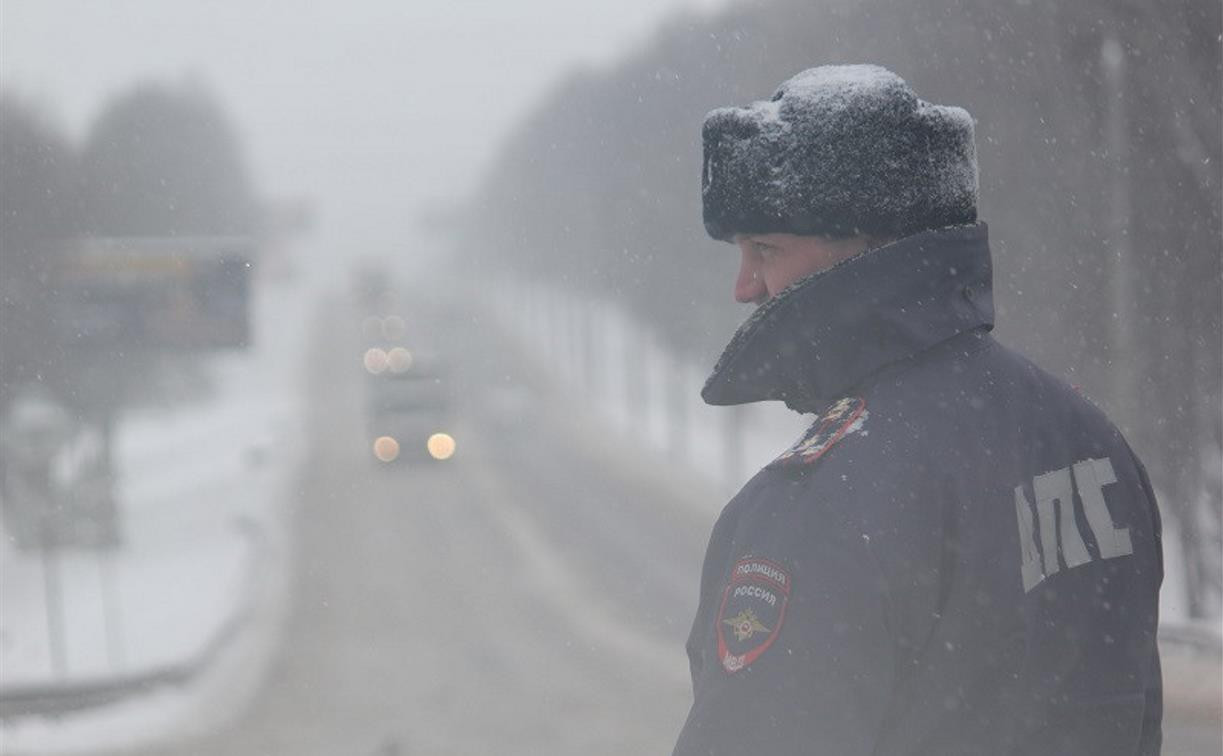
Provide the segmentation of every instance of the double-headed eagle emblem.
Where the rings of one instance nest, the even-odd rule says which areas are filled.
[[[744,609],[732,618],[722,620],[724,624],[730,625],[738,641],[748,640],[757,632],[769,633],[770,629],[763,625],[751,609]]]

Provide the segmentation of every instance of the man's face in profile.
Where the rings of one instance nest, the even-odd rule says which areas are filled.
[[[734,298],[741,303],[762,304],[799,279],[828,268],[863,251],[867,245],[867,239],[861,236],[844,239],[831,239],[814,236],[802,236],[784,233],[740,234],[733,237],[741,252],[741,265],[734,289]]]

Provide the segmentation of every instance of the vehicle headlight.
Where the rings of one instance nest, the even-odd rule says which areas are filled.
[[[395,460],[399,456],[400,448],[398,441],[394,438],[390,436],[382,436],[374,440],[373,447],[373,451],[376,458],[383,462],[388,463]]]
[[[456,448],[456,443],[453,437],[448,434],[443,432],[431,434],[427,441],[427,447],[428,451],[433,458],[439,460],[445,460],[451,458],[455,452]]]
[[[393,347],[386,355],[386,364],[392,373],[402,373],[408,371],[411,367],[413,360],[411,352],[403,347]]]
[[[394,341],[402,338],[406,331],[406,323],[401,317],[393,315],[383,319],[382,324],[382,334],[385,339],[389,341]]]
[[[374,347],[365,351],[363,358],[363,364],[366,370],[372,374],[379,374],[386,370],[388,366],[388,356],[386,352],[380,348]]]

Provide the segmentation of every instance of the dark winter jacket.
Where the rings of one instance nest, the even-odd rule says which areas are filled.
[[[1155,640],[1162,568],[1158,511],[1145,472],[1120,434],[1095,406],[992,338],[991,271],[986,228],[978,225],[918,233],[805,279],[762,306],[734,337],[706,386],[703,396],[714,405],[780,399],[797,411],[818,413],[808,433],[748,482],[716,522],[705,560],[699,606],[688,643],[695,700],[674,752],[680,756],[797,754],[1111,756],[1158,753],[1161,734],[1160,668]]]

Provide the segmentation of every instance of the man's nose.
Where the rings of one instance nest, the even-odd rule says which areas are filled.
[[[767,290],[763,281],[760,276],[759,263],[744,251],[741,256],[741,264],[734,290],[734,297],[738,303],[760,303],[767,299]]]

